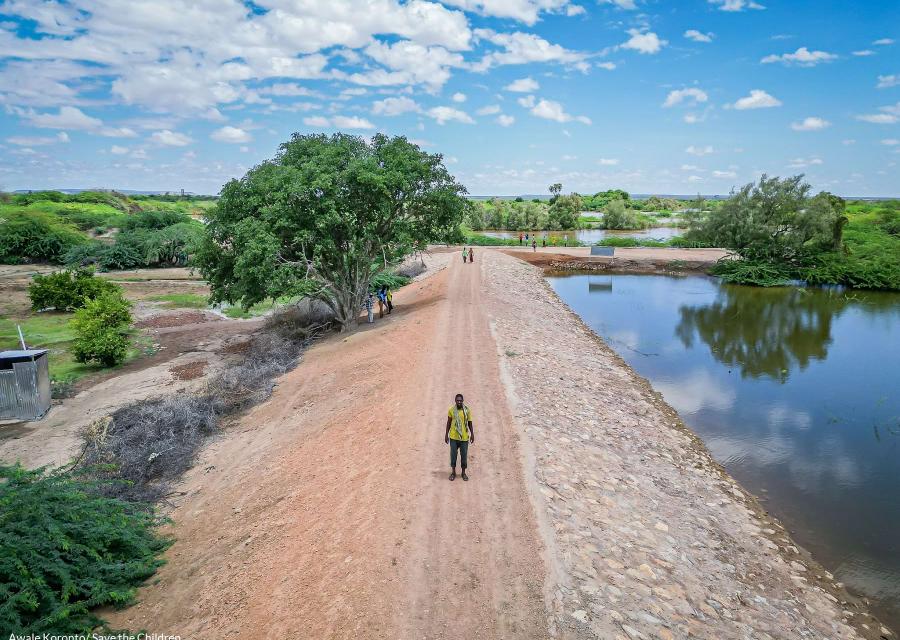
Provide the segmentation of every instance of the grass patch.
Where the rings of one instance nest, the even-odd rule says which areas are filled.
[[[148,299],[155,302],[162,302],[166,308],[176,308],[205,309],[208,305],[206,297],[198,294],[184,293],[173,293],[153,296]]]
[[[16,325],[20,325],[25,336],[27,345],[32,348],[48,349],[50,374],[52,381],[70,383],[84,376],[106,370],[99,365],[79,363],[74,358],[71,347],[76,334],[69,324],[73,317],[72,313],[45,312],[29,314],[13,318],[0,318],[0,350],[19,349],[20,345]],[[147,353],[150,347],[133,339],[124,363],[129,362]]]

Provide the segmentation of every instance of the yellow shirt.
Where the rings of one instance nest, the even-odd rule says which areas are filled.
[[[451,420],[451,427],[449,433],[449,438],[454,440],[465,441],[469,440],[468,422],[472,421],[472,414],[471,409],[464,405],[464,409],[458,409],[454,403],[448,410],[448,416]],[[462,429],[462,434],[457,428],[457,416],[453,414],[458,414],[459,423]]]

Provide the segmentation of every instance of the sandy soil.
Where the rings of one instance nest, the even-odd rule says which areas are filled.
[[[80,452],[81,442],[79,434],[83,427],[127,404],[174,391],[197,389],[205,383],[204,377],[185,376],[183,372],[202,365],[207,376],[220,371],[230,357],[229,347],[248,339],[251,333],[261,326],[261,321],[221,321],[215,316],[210,316],[217,322],[192,322],[162,329],[146,329],[147,333],[158,347],[157,352],[105,373],[92,376],[79,382],[76,396],[60,401],[55,401],[48,414],[40,421],[0,424],[0,461],[11,463],[18,461],[29,468],[47,465],[58,466],[66,463]],[[177,311],[155,316],[156,318],[177,317]]]
[[[395,313],[349,336],[326,340],[309,350],[299,368],[283,376],[271,399],[251,412],[208,449],[181,487],[188,494],[173,513],[175,543],[156,584],[141,591],[139,604],[112,617],[113,624],[198,638],[260,637],[269,638],[546,638],[541,547],[524,484],[516,429],[505,399],[487,313],[480,299],[482,273],[477,265],[450,264],[450,268],[397,292]],[[470,482],[448,482],[448,448],[443,441],[446,411],[457,391],[464,393],[476,417],[476,443],[470,448]]]

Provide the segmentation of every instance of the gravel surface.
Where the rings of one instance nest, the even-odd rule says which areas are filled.
[[[484,252],[485,289],[482,302],[489,310],[506,388],[517,423],[524,432],[526,479],[547,550],[545,560],[549,569],[546,587],[552,636],[569,638],[843,638],[880,637],[886,630],[855,605],[827,573],[798,548],[785,531],[711,457],[668,405],[558,299],[537,268],[497,251]]]

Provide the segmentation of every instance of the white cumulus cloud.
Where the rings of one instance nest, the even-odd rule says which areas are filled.
[[[455,92],[452,97],[452,101],[458,103],[462,103],[466,101],[467,97],[464,93],[459,92]]]
[[[405,96],[387,98],[373,103],[373,113],[377,115],[396,116],[409,112],[416,112],[420,111],[420,107],[416,101]]]
[[[712,42],[714,35],[712,32],[704,33],[698,30],[694,29],[690,29],[685,31],[683,35],[686,38],[696,42],[708,43]]]
[[[538,90],[539,88],[539,83],[529,76],[530,77],[521,78],[516,80],[504,87],[506,91],[528,93]]]
[[[474,120],[465,112],[448,106],[440,106],[429,109],[425,114],[434,119],[440,126],[450,121],[454,121],[466,124],[473,124]]]
[[[504,114],[500,114],[495,121],[502,126],[505,127],[511,126],[515,122],[515,118],[512,116]]]
[[[824,62],[829,62],[837,58],[837,55],[823,51],[811,51],[804,47],[800,47],[793,53],[787,53],[780,55],[772,54],[761,59],[762,64],[778,63],[779,62],[786,65],[795,65],[805,67],[811,67]]]
[[[686,100],[693,103],[704,103],[708,101],[708,96],[706,92],[698,88],[687,88],[669,92],[665,101],[662,106],[665,107],[671,107],[682,103]]]
[[[161,145],[179,147],[186,146],[193,142],[192,138],[184,134],[166,129],[167,130],[156,131],[151,135],[151,139],[155,142]]]
[[[657,54],[668,42],[659,38],[656,33],[648,31],[642,31],[638,29],[629,29],[627,33],[632,37],[621,45],[622,48],[631,49],[637,51],[642,54]]]
[[[235,144],[242,144],[252,141],[252,135],[243,129],[231,126],[225,126],[211,133],[210,137],[214,140],[221,142]]]
[[[792,123],[791,128],[796,131],[815,131],[827,128],[832,124],[828,121],[818,117],[806,117],[801,121]]]
[[[749,95],[739,99],[732,105],[734,109],[741,110],[777,107],[782,105],[781,101],[769,94],[763,90],[755,89],[750,91]]]
[[[889,75],[879,75],[878,78],[877,88],[882,89],[886,88],[890,88],[900,86],[900,74],[891,74]]]
[[[591,124],[590,119],[584,116],[573,116],[567,113],[559,102],[544,99],[540,99],[529,111],[537,117],[552,120],[563,123],[574,120],[586,124]]]

